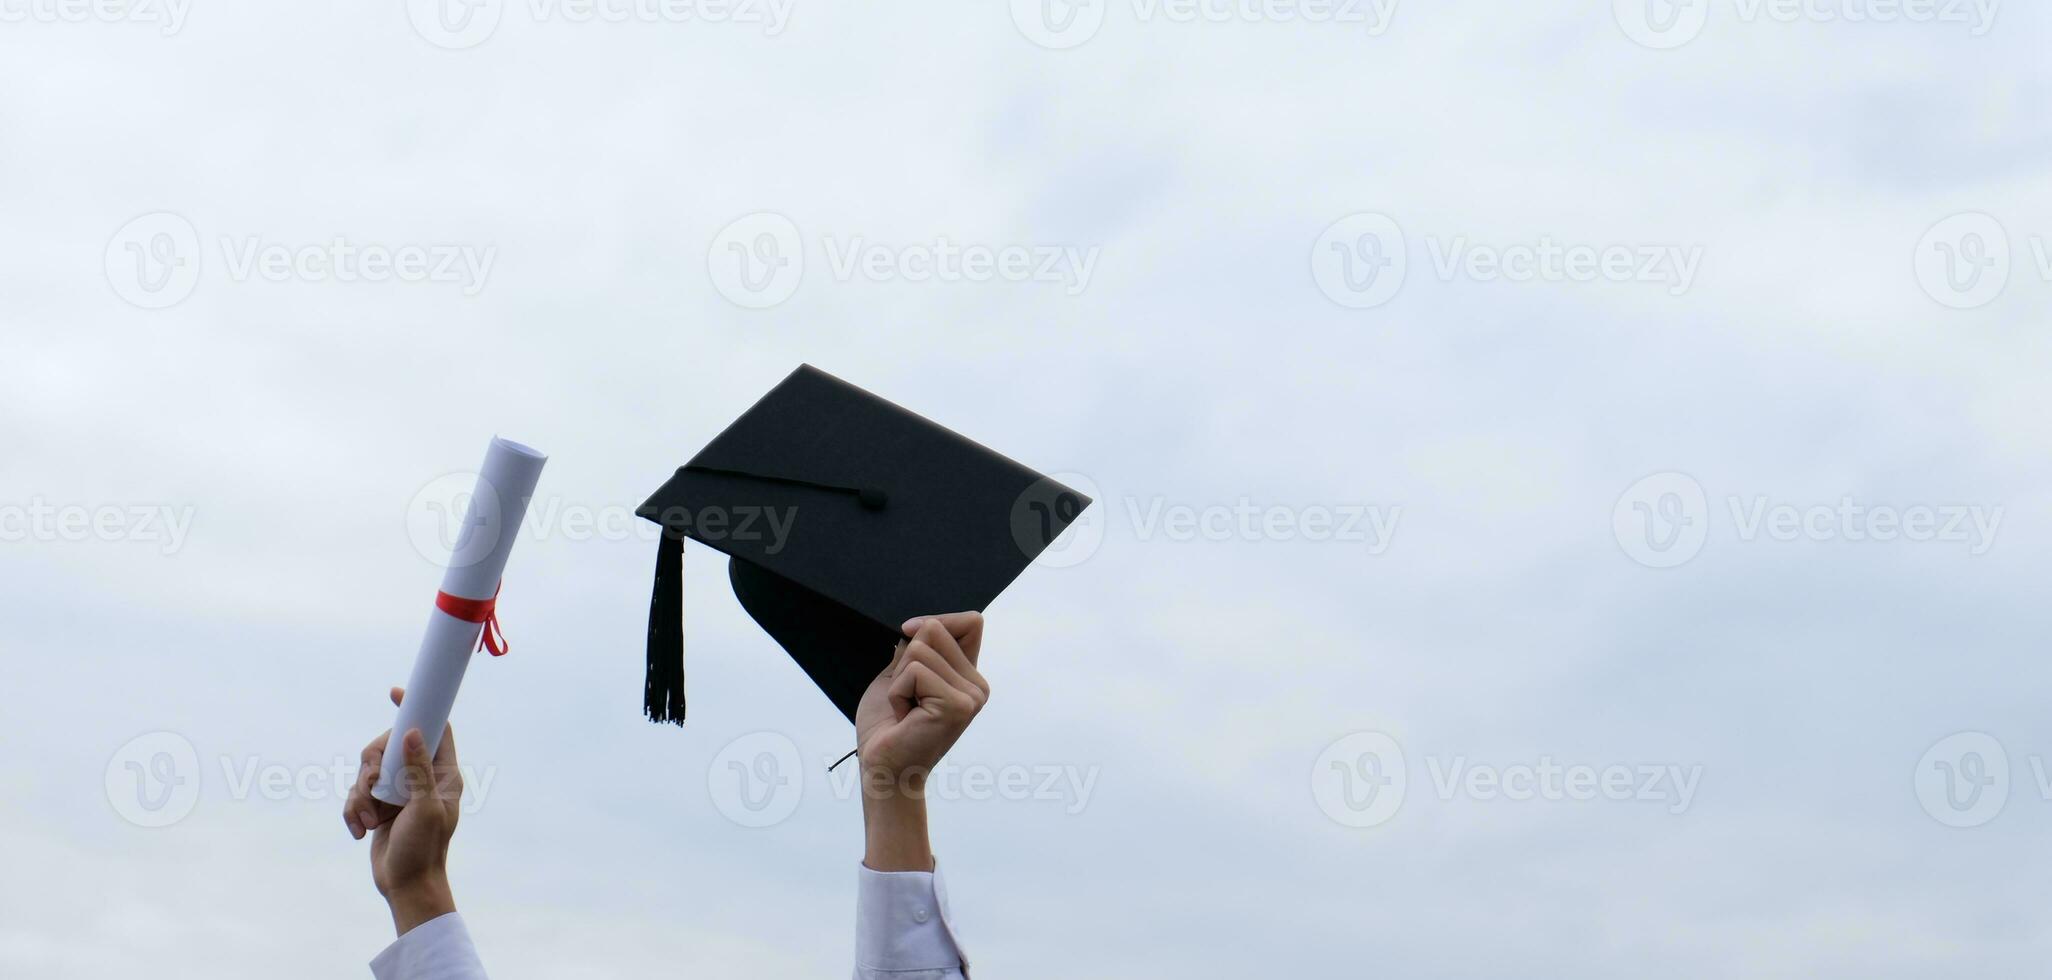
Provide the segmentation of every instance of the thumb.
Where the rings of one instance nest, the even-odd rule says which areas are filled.
[[[433,762],[426,748],[424,738],[419,729],[408,730],[403,740],[404,762],[404,774],[409,802],[432,797],[436,786]]]

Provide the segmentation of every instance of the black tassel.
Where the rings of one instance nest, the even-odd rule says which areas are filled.
[[[683,602],[682,589],[684,534],[664,527],[656,565],[648,629],[644,711],[651,721],[682,725],[685,719],[685,700],[683,654]]]

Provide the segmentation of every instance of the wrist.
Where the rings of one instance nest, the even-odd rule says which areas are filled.
[[[425,876],[392,889],[385,896],[392,915],[396,933],[402,936],[417,926],[440,916],[457,911],[447,878],[439,873]]]
[[[865,845],[864,864],[873,871],[932,871],[934,866],[928,834],[926,809],[923,795],[901,791],[894,780],[886,792],[873,794],[866,789],[862,796],[865,827]]]

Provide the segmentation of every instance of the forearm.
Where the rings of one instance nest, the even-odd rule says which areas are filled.
[[[934,862],[929,839],[925,802],[919,789],[893,784],[879,788],[876,784],[865,780],[863,798],[865,829],[864,865],[872,870],[884,872],[910,871],[927,872],[934,870]]]
[[[457,910],[446,876],[436,875],[396,888],[386,895],[397,935],[402,936],[421,924]]]

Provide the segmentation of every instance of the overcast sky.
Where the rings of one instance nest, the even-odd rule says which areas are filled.
[[[38,979],[360,977],[391,931],[336,796],[410,665],[435,586],[446,511],[496,432],[551,454],[504,589],[511,656],[474,665],[454,717],[472,792],[451,860],[456,895],[495,977],[844,976],[851,958],[859,806],[822,766],[852,746],[850,727],[740,610],[710,549],[688,557],[691,722],[680,731],[638,715],[652,535],[627,515],[683,461],[799,362],[815,364],[1097,496],[1085,522],[992,606],[983,662],[996,698],[954,752],[932,823],[956,918],[981,977],[1899,977],[2036,974],[2052,950],[2042,827],[2052,818],[2042,587],[2052,532],[2047,17],[2032,4],[1586,0],[1563,4],[1115,0],[875,7],[790,0],[301,4],[0,0],[0,732],[0,975]]]

